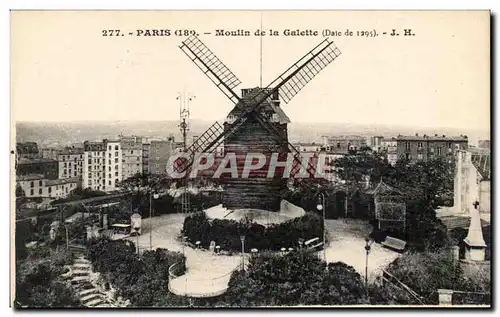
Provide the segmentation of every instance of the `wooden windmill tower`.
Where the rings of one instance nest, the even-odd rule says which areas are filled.
[[[261,153],[267,156],[271,153],[280,153],[286,155],[291,152],[297,162],[301,162],[300,152],[288,141],[287,125],[290,121],[279,105],[281,101],[287,103],[310,81],[322,70],[341,54],[332,41],[325,39],[296,62],[265,88],[243,89],[241,98],[234,90],[241,82],[218,58],[210,49],[195,36],[191,36],[181,43],[180,48],[200,69],[235,105],[223,125],[216,122],[206,131],[186,150],[187,156],[176,168],[180,172],[189,171],[194,162],[196,153],[212,153],[223,142],[225,153],[236,153],[239,174],[245,161],[246,153]],[[248,178],[235,178],[227,177],[223,178],[223,205],[230,209],[250,208],[255,209],[279,210],[281,190],[285,188],[287,181],[278,172],[274,178],[267,178],[267,171],[263,173],[256,172]],[[296,175],[301,167],[300,164],[294,164],[290,175]],[[308,169],[310,173],[315,173],[315,167],[309,164]]]

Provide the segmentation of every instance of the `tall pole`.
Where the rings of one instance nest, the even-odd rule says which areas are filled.
[[[150,208],[149,213],[150,211],[149,220],[150,242],[150,250],[152,250],[152,192],[150,188],[150,197],[149,206]]]
[[[369,252],[367,249],[366,253],[366,257],[365,274],[365,284],[367,288],[368,285],[368,258]]]
[[[323,208],[323,247],[324,259],[325,263],[327,263],[326,248],[326,213],[325,198],[323,193],[321,193],[321,200]]]

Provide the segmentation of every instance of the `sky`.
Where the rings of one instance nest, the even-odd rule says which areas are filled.
[[[293,122],[343,123],[462,128],[489,131],[490,119],[490,12],[478,11],[433,12],[419,11],[406,12],[330,11],[169,11],[82,11],[78,12],[46,11],[20,11],[11,13],[11,115],[13,121],[158,120],[176,120],[179,116],[178,92],[189,92],[196,97],[190,105],[192,119],[220,120],[231,110],[232,104],[178,47],[186,36],[140,37],[127,34],[147,29],[191,30],[201,33],[199,37],[236,75],[243,82],[236,89],[259,86],[260,75],[260,37],[252,34],[262,26],[264,31],[277,30],[281,36],[263,36],[262,41],[262,78],[265,86],[322,40],[321,31],[325,29],[339,31],[343,35],[330,37],[343,54],[321,72],[283,108]],[[414,36],[383,36],[373,37],[345,36],[345,31],[375,30],[379,33],[396,29],[402,34],[404,28],[412,29]],[[214,36],[217,29],[251,31],[252,37],[228,37]],[[283,36],[284,29],[319,30],[319,36]],[[120,30],[125,36],[102,36],[102,30]]]

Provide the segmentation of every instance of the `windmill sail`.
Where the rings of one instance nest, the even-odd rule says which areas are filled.
[[[193,144],[188,150],[188,159],[182,163],[181,171],[185,171],[193,164],[195,153],[202,149],[202,152],[214,151],[217,145],[221,144],[224,138],[234,133],[246,122],[249,117],[255,118],[265,129],[269,131],[270,137],[287,144],[289,151],[295,154],[296,163],[294,168],[300,169],[301,154],[288,140],[259,110],[265,104],[273,104],[272,97],[278,95],[287,103],[301,91],[307,83],[341,54],[339,50],[332,41],[325,39],[285,71],[266,87],[262,89],[249,100],[244,100],[237,95],[233,89],[238,86],[241,82],[211,50],[195,36],[191,36],[183,42],[180,48],[227,97],[242,110],[236,118],[226,125],[223,132],[216,136],[212,127],[202,135],[207,135],[204,142]],[[315,167],[309,162],[309,171],[315,173]]]
[[[180,46],[180,48],[221,91],[235,104],[239,101],[238,95],[232,90],[238,86],[241,82],[227,67],[203,42],[193,35],[187,38]]]

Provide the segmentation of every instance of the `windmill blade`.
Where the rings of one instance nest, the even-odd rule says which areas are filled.
[[[335,44],[327,38],[301,58],[277,78],[268,86],[273,87],[278,87],[280,99],[287,103],[310,81],[322,70],[337,58],[341,53]]]
[[[269,98],[279,92],[279,98],[287,103],[310,81],[322,70],[337,58],[341,53],[334,43],[327,38],[307,53],[272,82],[267,87],[263,89],[249,101],[245,102],[246,106],[244,111],[240,117],[246,117],[249,113],[258,111],[261,106],[266,100],[270,102]]]
[[[232,90],[238,86],[241,82],[215,54],[200,40],[196,36],[192,35],[182,42],[179,47],[210,80],[235,104],[239,102],[240,100],[239,96]]]

